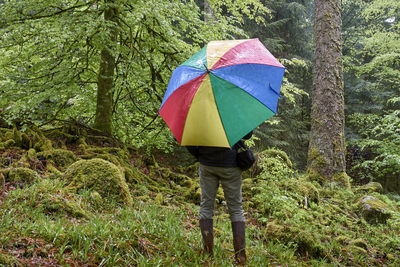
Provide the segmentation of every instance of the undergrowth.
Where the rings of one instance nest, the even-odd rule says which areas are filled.
[[[228,217],[222,192],[218,196],[214,223],[215,241],[215,257],[212,259],[202,254],[201,237],[197,220],[199,196],[197,165],[177,166],[177,161],[167,155],[155,154],[149,156],[131,148],[127,148],[105,138],[77,136],[70,132],[62,137],[51,132],[46,135],[30,130],[24,134],[15,129],[2,129],[0,157],[0,181],[4,182],[0,200],[0,265],[13,266],[51,265],[58,266],[232,266],[234,255],[230,222]],[[246,241],[249,266],[400,266],[400,203],[397,195],[383,195],[378,184],[344,188],[335,183],[323,185],[295,172],[286,154],[276,149],[269,149],[259,154],[257,165],[244,174],[243,191],[247,223]],[[74,167],[91,163],[94,159],[101,159],[113,168],[125,191],[124,195],[129,203],[118,198],[108,196],[105,192],[116,188],[102,186],[102,181],[81,183],[79,187],[71,186],[77,180],[86,182],[87,176]],[[90,177],[103,177],[92,172]]]

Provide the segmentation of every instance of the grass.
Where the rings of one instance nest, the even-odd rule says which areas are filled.
[[[6,199],[2,204],[0,226],[0,254],[10,252],[22,262],[27,263],[36,258],[46,259],[57,262],[62,265],[78,264],[100,266],[232,266],[233,260],[233,252],[231,230],[229,220],[225,214],[224,207],[220,205],[215,220],[215,257],[213,261],[202,254],[201,236],[198,228],[196,215],[199,208],[193,204],[182,204],[182,206],[157,205],[151,200],[146,202],[137,201],[134,207],[122,207],[112,203],[101,211],[91,211],[94,215],[89,218],[76,217],[56,211],[50,212],[42,207],[40,202],[44,192],[61,192],[63,184],[56,180],[44,180],[28,189],[17,189],[10,191]],[[271,242],[267,243],[257,238],[258,226],[248,226],[247,238],[249,262],[253,266],[264,266],[276,264],[298,264],[294,249],[288,249],[287,245]],[[82,196],[74,196],[84,202]]]
[[[135,202],[135,207],[123,207],[111,202],[101,210],[89,210],[93,214],[89,219],[54,210],[49,211],[42,207],[40,202],[45,192],[62,192],[63,184],[56,180],[44,180],[26,189],[17,189],[10,191],[8,197],[2,204],[0,226],[0,254],[10,251],[24,264],[39,257],[65,266],[77,264],[91,266],[233,266],[233,253],[231,227],[223,205],[218,205],[215,220],[215,256],[213,260],[202,254],[201,238],[197,223],[198,206],[186,202],[179,205],[157,205],[153,200]],[[277,240],[267,241],[263,234],[263,225],[249,221],[247,231],[247,250],[249,257],[249,266],[338,266],[338,263],[332,263],[328,259],[299,256],[296,243],[284,242]],[[368,262],[364,254],[349,255],[347,260],[361,266],[363,262]],[[342,246],[336,242],[330,242],[326,248],[336,251]],[[83,204],[86,200],[80,194],[73,196]],[[378,226],[383,232],[385,226]],[[83,194],[88,198],[91,194]],[[65,194],[70,199],[71,195]]]

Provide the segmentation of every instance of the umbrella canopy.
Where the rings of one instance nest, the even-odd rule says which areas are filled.
[[[174,70],[160,108],[159,113],[181,145],[192,146],[202,146],[231,147],[245,135],[276,113],[280,89],[285,69],[258,39],[212,41],[189,59]]]

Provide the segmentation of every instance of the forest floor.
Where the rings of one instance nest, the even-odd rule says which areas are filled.
[[[179,149],[174,153],[166,154],[160,152],[146,153],[109,138],[100,136],[88,129],[73,126],[43,131],[32,126],[23,132],[14,128],[0,128],[0,256],[0,265],[11,266],[230,266],[234,264],[231,228],[222,191],[218,193],[214,225],[215,229],[215,257],[211,259],[201,253],[202,247],[197,217],[200,194],[198,183],[197,166],[183,150]],[[333,183],[323,186],[296,171],[283,151],[270,149],[257,154],[258,160],[256,166],[244,174],[243,191],[247,223],[246,241],[249,266],[400,266],[400,201],[398,195],[382,193],[382,187],[376,183],[346,187]]]

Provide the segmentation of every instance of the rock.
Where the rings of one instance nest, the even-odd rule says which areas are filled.
[[[70,181],[68,187],[76,190],[77,191],[84,188],[95,190],[104,198],[109,198],[118,202],[119,203],[124,203],[128,205],[133,205],[133,200],[131,195],[122,170],[114,164],[102,159],[96,158],[89,160],[79,160],[68,167],[63,176],[63,180]]]
[[[367,222],[372,224],[377,223],[386,223],[387,219],[391,217],[391,212],[392,212],[389,206],[385,203],[377,198],[373,196],[368,195],[361,198],[357,203],[358,210],[361,215]]]

